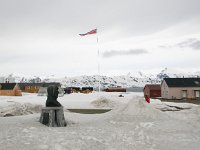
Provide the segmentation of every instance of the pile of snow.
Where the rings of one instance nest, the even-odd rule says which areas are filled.
[[[145,98],[138,97],[136,98],[131,99],[127,105],[126,106],[123,112],[122,112],[123,114],[132,115],[145,115],[149,114],[158,113],[158,110],[157,110],[147,103],[144,99]]]
[[[134,98],[130,99],[128,103],[124,105],[118,105],[118,107],[113,109],[112,111],[115,115],[116,113],[116,117],[119,118],[119,116],[132,116],[133,119],[139,118],[154,119],[162,119],[167,117],[169,117],[160,110],[156,108],[152,105],[146,102],[144,98],[142,97],[136,96],[138,97],[132,97]]]
[[[22,115],[26,115],[30,114],[37,113],[41,112],[41,108],[44,106],[40,105],[35,105],[30,103],[26,103],[22,104],[16,102],[12,104],[7,106],[7,107],[0,108],[0,117],[16,116]]]
[[[91,102],[91,103],[94,107],[101,108],[114,108],[116,104],[117,103],[112,100],[108,99],[105,97],[102,97],[98,98],[98,99]]]

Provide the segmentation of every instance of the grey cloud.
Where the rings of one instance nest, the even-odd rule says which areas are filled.
[[[172,48],[174,46],[170,45],[160,45],[157,47],[162,48]]]
[[[195,38],[191,38],[189,39],[188,39],[182,42],[176,43],[178,44],[170,45],[169,44],[163,45],[158,46],[161,48],[171,48],[175,47],[186,48],[190,48],[194,50],[200,50],[200,40]]]
[[[187,47],[191,48],[195,50],[200,50],[200,40],[198,39],[193,38],[189,39],[180,43],[177,44],[177,46],[183,48]]]
[[[103,57],[106,58],[117,56],[128,55],[139,55],[143,54],[148,53],[146,50],[142,49],[132,49],[128,50],[124,50],[126,51],[122,50],[118,50],[120,51],[115,50],[107,51],[103,53]]]
[[[189,45],[194,49],[197,50],[200,50],[200,40],[196,41]]]
[[[188,39],[175,45],[176,46],[183,48],[188,46],[189,45],[194,41],[197,39],[192,38],[190,39]]]

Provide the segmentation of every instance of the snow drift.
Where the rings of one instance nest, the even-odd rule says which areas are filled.
[[[98,98],[98,99],[91,102],[92,105],[98,108],[114,108],[116,104],[116,102],[105,97],[102,97]]]
[[[22,115],[26,115],[30,114],[37,113],[41,112],[41,108],[44,106],[40,105],[35,105],[30,103],[26,103],[22,104],[16,102],[6,107],[2,108],[0,108],[0,117],[16,116]]]

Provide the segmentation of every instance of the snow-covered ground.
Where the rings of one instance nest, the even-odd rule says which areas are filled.
[[[146,103],[141,93],[136,93],[132,92],[128,93],[116,93],[96,92],[97,93],[85,94],[76,93],[57,98],[58,100],[65,108],[65,118],[68,124],[67,127],[49,127],[39,124],[40,110],[44,105],[47,97],[41,97],[36,94],[29,94],[23,93],[23,97],[14,97],[0,96],[0,150],[24,150],[28,149],[35,150],[86,150],[127,150],[155,150],[199,150],[200,144],[200,106],[192,104],[182,103],[176,103],[162,102],[158,100],[151,100],[150,104]],[[106,113],[100,114],[80,114],[67,111],[68,108],[82,108],[103,109],[112,108],[112,110]],[[121,94],[125,97],[118,97]],[[4,116],[12,116],[10,117],[2,117]]]

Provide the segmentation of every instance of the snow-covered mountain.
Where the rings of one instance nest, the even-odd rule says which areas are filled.
[[[178,70],[170,69],[166,68],[162,70],[161,71],[159,74],[158,73],[156,77],[161,80],[164,78],[180,78],[189,77],[193,78],[196,77],[200,77],[200,71],[196,72],[185,72]]]
[[[188,72],[184,73],[180,71],[164,68],[166,69],[161,70],[161,72],[157,74],[146,74],[138,71],[137,75],[132,76],[130,72],[126,75],[116,76],[111,77],[105,76],[97,76],[99,75],[88,76],[84,75],[75,77],[71,77],[57,78],[53,76],[47,77],[43,77],[43,78],[35,76],[33,77],[24,77],[13,75],[13,74],[8,77],[12,76],[15,80],[15,82],[28,82],[32,83],[45,82],[59,82],[61,83],[63,87],[72,86],[85,87],[98,87],[99,85],[99,81],[102,88],[111,87],[144,87],[145,84],[159,84],[162,80],[164,78],[168,77],[172,78],[193,77],[200,77],[200,71],[198,72],[192,72],[194,73]]]

